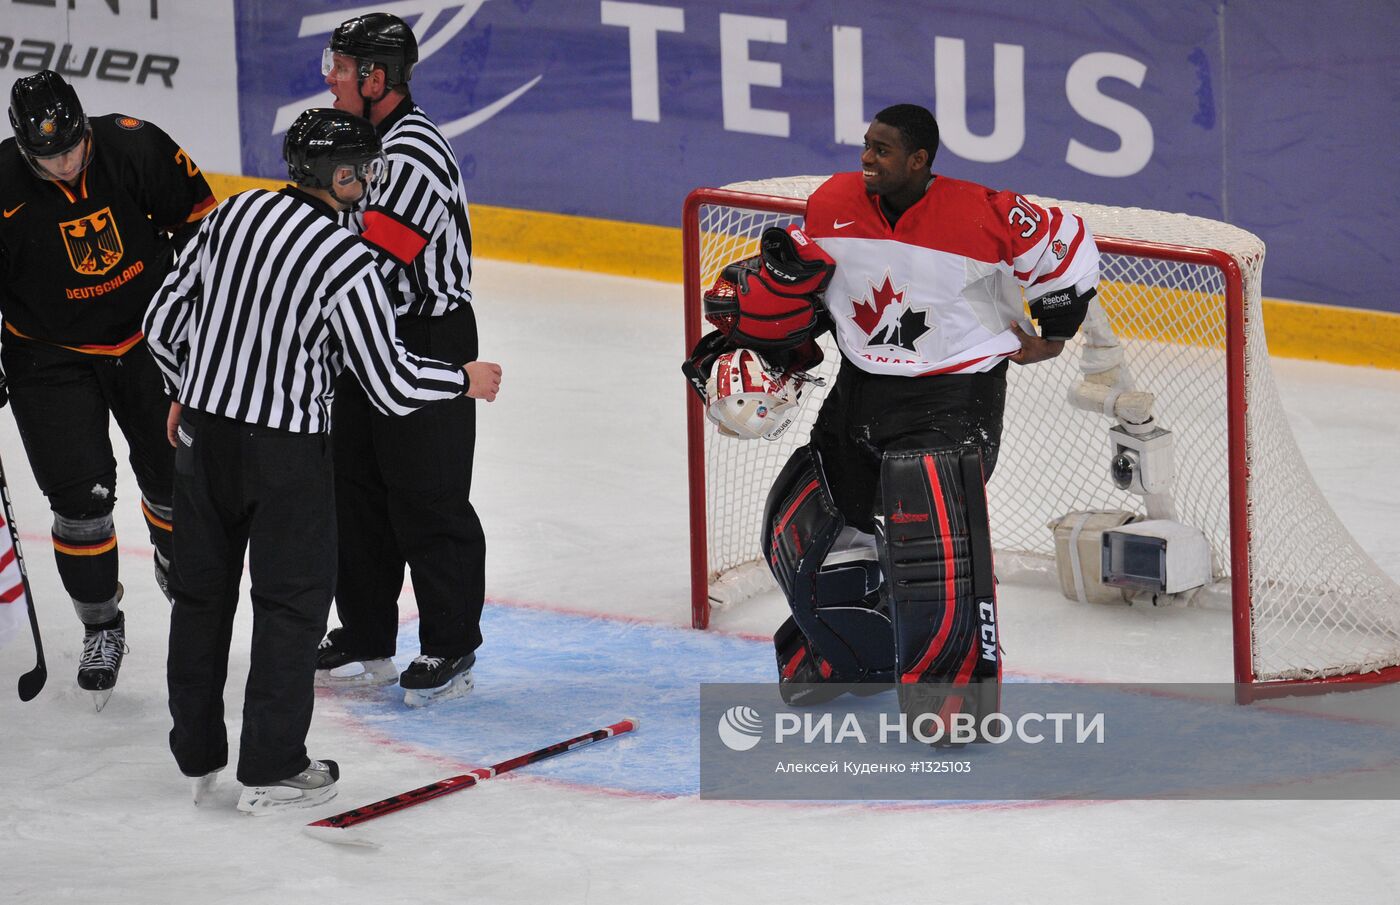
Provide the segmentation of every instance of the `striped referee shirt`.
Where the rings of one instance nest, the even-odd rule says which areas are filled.
[[[441,316],[471,302],[471,236],[467,201],[456,157],[446,138],[420,108],[407,98],[378,127],[388,164],[387,179],[370,188],[364,204],[348,216],[351,229],[386,254],[380,268],[386,282],[397,291],[397,315]]]
[[[370,249],[335,221],[335,211],[322,201],[291,187],[278,192],[251,190],[228,199],[207,216],[154,297],[143,320],[147,341],[174,398],[189,408],[252,424],[299,433],[325,432],[329,427],[333,378],[346,366],[355,374],[375,407],[386,414],[406,414],[430,402],[461,396],[467,386],[466,374],[457,366],[407,353],[396,336],[393,310]]]

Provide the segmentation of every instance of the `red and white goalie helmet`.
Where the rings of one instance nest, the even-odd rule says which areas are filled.
[[[803,381],[791,375],[773,370],[758,353],[748,349],[737,349],[720,355],[716,360],[706,385],[706,415],[724,434],[744,439],[777,439],[794,421],[798,412]]]

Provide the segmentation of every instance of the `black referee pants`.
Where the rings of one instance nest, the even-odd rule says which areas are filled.
[[[305,740],[311,722],[316,649],[325,629],[335,582],[336,544],[331,450],[325,434],[299,434],[265,428],[185,409],[176,455],[175,508],[179,529],[175,534],[176,557],[170,585],[174,597],[168,656],[168,682],[173,726],[170,746],[182,773],[195,777],[225,766],[228,759],[223,693],[245,549],[248,554],[253,612],[251,660],[246,688],[237,777],[245,785],[269,785],[296,774],[308,765]]]
[[[484,599],[485,537],[470,497],[476,428],[475,400],[466,397],[432,404],[406,416],[384,416],[372,408],[356,379],[347,371],[337,380],[332,429],[336,463],[335,486],[340,551],[336,604],[347,649],[366,659],[394,656],[398,631],[398,599],[402,589],[405,564],[409,568],[420,619],[420,652],[427,656],[458,657],[474,651],[481,644],[480,621]],[[478,357],[474,311],[466,305],[440,318],[399,318],[397,332],[408,351],[461,365]]]

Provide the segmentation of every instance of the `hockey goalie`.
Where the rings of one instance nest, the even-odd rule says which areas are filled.
[[[937,124],[927,109],[901,104],[879,112],[866,133],[861,172],[834,175],[809,197],[804,227],[770,228],[761,235],[759,256],[730,264],[704,298],[705,315],[716,330],[700,341],[683,368],[720,432],[762,442],[786,432],[820,353],[814,337],[830,329],[843,359],[807,443],[793,454],[768,491],[760,540],[764,558],[792,611],[774,637],[780,687],[789,705],[816,704],[871,683],[894,683],[907,719],[937,714],[941,725],[976,723],[999,707],[1001,660],[985,481],[992,475],[1000,442],[1008,362],[1026,366],[1056,356],[1079,329],[1098,286],[1099,265],[1096,244],[1078,216],[1016,195],[932,174],[930,164],[938,145]]]

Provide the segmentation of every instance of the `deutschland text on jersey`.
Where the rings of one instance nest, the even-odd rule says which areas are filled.
[[[120,355],[140,339],[140,323],[144,309],[166,273],[174,253],[167,234],[198,220],[215,205],[208,184],[189,156],[155,124],[114,113],[92,118],[93,157],[74,186],[35,177],[12,138],[0,143],[0,304],[8,333],[90,353]]]
[[[290,187],[282,192],[249,191],[227,200],[206,218],[154,299],[145,321],[148,343],[178,400],[188,407],[240,421],[295,432],[327,431],[331,388],[342,365],[351,369],[376,407],[387,414],[404,414],[427,403],[460,395],[465,389],[465,373],[449,364],[408,354],[395,336],[393,310],[368,247],[335,222],[330,206]]]
[[[370,189],[363,211],[355,213],[354,229],[394,260],[384,262],[383,274],[399,295],[398,315],[440,316],[470,302],[471,238],[467,201],[458,164],[446,139],[421,109],[406,100],[379,126],[389,167],[388,179]]]

